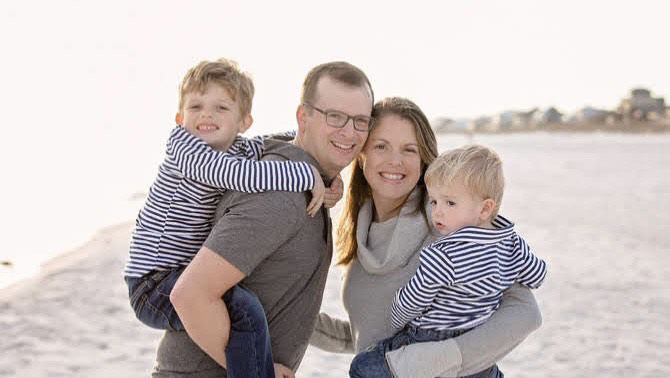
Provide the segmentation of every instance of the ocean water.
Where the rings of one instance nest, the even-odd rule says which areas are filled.
[[[524,218],[540,219],[550,229],[553,222],[588,222],[591,232],[610,227],[670,246],[667,230],[670,225],[670,180],[670,134],[549,133],[521,133],[517,134],[475,135],[444,134],[437,136],[440,150],[472,142],[488,145],[496,149],[503,159],[508,189],[523,186],[524,190],[509,190],[505,195],[502,211],[507,207],[515,210],[514,218],[523,224]],[[3,185],[1,197],[5,232],[0,260],[10,262],[12,266],[0,266],[0,288],[37,273],[43,263],[83,244],[104,227],[134,220],[162,157],[165,139],[169,133],[167,129],[154,134],[131,138],[97,135],[90,139],[106,143],[92,143],[63,154],[62,147],[44,148],[45,157],[12,167],[13,185]],[[563,201],[566,208],[573,206],[569,198],[575,198],[574,204],[582,202],[586,196],[603,205],[602,211],[590,211],[587,217],[578,209],[558,215],[542,210],[556,205],[550,201]],[[553,181],[559,183],[568,196],[549,198],[543,194]],[[619,218],[621,222],[612,222],[612,217]],[[589,180],[580,180],[586,174]]]

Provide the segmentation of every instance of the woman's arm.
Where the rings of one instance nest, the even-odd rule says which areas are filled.
[[[523,341],[527,336],[541,325],[541,315],[534,297],[529,289],[519,284],[515,284],[504,292],[500,306],[488,321],[468,332],[455,338],[442,341],[412,344],[386,354],[386,359],[393,373],[396,378],[409,378],[456,377],[474,374],[493,365]]]
[[[354,353],[351,331],[349,322],[338,319],[332,318],[328,315],[321,312],[318,316],[316,325],[310,340],[310,344],[318,348],[329,352],[338,353]]]

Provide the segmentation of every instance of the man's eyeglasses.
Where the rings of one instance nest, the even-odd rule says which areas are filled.
[[[343,128],[351,118],[353,121],[353,126],[356,131],[366,132],[370,130],[374,123],[374,117],[360,115],[352,116],[345,113],[335,110],[328,109],[324,110],[318,108],[308,102],[304,102],[303,104],[312,108],[325,116],[327,125],[336,128]]]

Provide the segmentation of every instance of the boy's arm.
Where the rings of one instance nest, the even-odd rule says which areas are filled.
[[[334,318],[324,313],[320,313],[317,318],[317,323],[310,339],[310,344],[320,349],[335,353],[354,353],[351,331],[349,322]]]
[[[273,138],[285,140],[292,140],[295,136],[295,131],[290,131],[278,134],[271,134],[262,136],[258,136],[248,139],[240,137],[236,138],[236,141],[231,148],[239,148],[235,154],[236,156],[240,154],[252,160],[259,160],[262,156],[265,147],[264,140],[268,138]],[[317,168],[309,164],[314,180],[314,184],[311,188],[312,197],[307,207],[307,212],[312,218],[316,215],[322,204],[327,207],[333,207],[328,205],[331,201],[329,196],[322,178]],[[341,198],[341,190],[340,195]]]
[[[496,363],[511,351],[542,324],[540,312],[534,297],[529,288],[515,284],[504,292],[500,306],[487,321],[468,332],[454,338],[442,341],[411,344],[386,354],[386,359],[395,377],[402,378],[458,377],[474,374]]]
[[[324,200],[323,205],[327,208],[333,208],[336,204],[343,196],[343,188],[344,184],[339,173],[331,182],[330,186],[325,190]]]
[[[185,177],[198,182],[223,189],[254,193],[271,190],[300,192],[310,190],[315,186],[316,178],[312,168],[308,163],[287,161],[259,161],[242,159],[228,152],[218,151],[213,149],[203,141],[189,133],[181,127],[176,127],[170,137],[167,150],[169,160],[176,165],[179,170]],[[252,144],[242,147],[235,145],[231,146],[230,150],[237,152],[246,157],[261,152],[255,148],[248,150]],[[237,138],[238,142],[244,138]]]
[[[545,261],[544,261],[532,253],[529,247],[522,238],[519,237],[518,240],[520,249],[522,254],[523,264],[517,278],[517,282],[534,289],[538,288],[543,282],[546,276],[547,270]]]
[[[420,263],[416,273],[407,284],[397,291],[392,306],[392,325],[394,329],[399,330],[408,322],[417,317],[428,307],[433,300],[441,286],[448,285],[453,282],[452,269],[441,266],[436,266],[434,262],[438,258],[443,265],[451,267],[451,262],[445,258],[441,258],[441,254],[438,250],[431,247],[426,247],[420,253]]]

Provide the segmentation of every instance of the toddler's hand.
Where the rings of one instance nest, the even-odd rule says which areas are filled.
[[[307,212],[309,216],[314,217],[317,213],[324,201],[325,190],[325,186],[320,174],[318,170],[312,165],[310,165],[315,179],[314,187],[311,191],[313,197],[307,207]]]
[[[331,208],[335,206],[338,201],[342,198],[343,194],[343,182],[339,173],[332,182],[330,187],[326,188],[323,205],[327,208]]]
[[[292,370],[283,365],[278,363],[274,363],[275,378],[295,378],[295,376]]]

